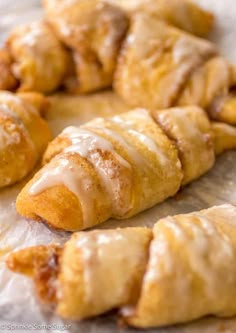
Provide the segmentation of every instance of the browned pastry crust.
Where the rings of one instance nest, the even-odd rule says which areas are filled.
[[[148,15],[139,13],[133,18],[131,28],[127,36],[119,56],[114,82],[114,87],[117,93],[121,95],[125,101],[133,106],[140,106],[150,108],[154,110],[169,107],[178,104],[178,99],[191,73],[205,61],[217,53],[215,46],[208,41],[190,35]]]
[[[68,127],[56,138],[49,145],[43,158],[44,166],[25,187],[18,196],[16,204],[18,212],[25,217],[38,221],[44,221],[53,227],[70,231],[85,229],[112,218],[124,219],[132,216],[176,194],[180,187],[198,178],[205,173],[215,164],[215,153],[219,153],[236,147],[236,129],[226,124],[211,125],[203,109],[193,107],[175,108],[150,113],[144,109],[138,109],[110,118],[98,118],[80,127]]]
[[[18,27],[11,32],[6,42],[6,47],[12,60],[11,70],[15,77],[19,82],[18,91],[38,91],[44,93],[49,93],[57,89],[61,86],[64,79],[70,68],[70,58],[68,52],[57,38],[51,28],[44,21],[40,21]]]
[[[226,93],[222,95],[218,96],[213,100],[208,109],[208,112],[211,118],[223,122],[234,125],[236,124],[235,116],[236,104],[236,93],[235,88],[232,88],[228,94]]]
[[[181,1],[177,0],[161,0],[155,1],[149,0],[141,6],[140,10],[145,11],[152,15],[155,15],[159,18],[164,20],[170,24],[175,26],[188,32],[201,37],[207,36],[212,29],[214,21],[214,17],[212,13],[202,9],[193,2],[188,0]]]
[[[17,79],[19,91],[37,91],[45,93],[50,93],[60,88],[63,84],[69,92],[84,93],[96,91],[112,85],[118,57],[122,59],[118,68],[115,83],[117,92],[128,101],[130,95],[133,101],[129,102],[134,106],[155,107],[163,108],[175,105],[175,98],[189,75],[201,62],[207,60],[215,51],[213,47],[196,39],[192,40],[185,35],[186,43],[191,44],[192,52],[191,59],[187,59],[186,64],[172,64],[168,54],[178,38],[178,31],[169,30],[160,23],[164,21],[186,30],[197,35],[204,35],[209,31],[213,20],[212,15],[187,0],[180,1],[174,0],[160,0],[156,2],[150,1],[125,2],[113,0],[93,0],[73,1],[63,0],[59,2],[55,0],[43,0],[47,23],[41,21],[26,25],[13,30],[6,42],[7,52],[2,63],[5,78],[3,87],[7,89],[15,88]],[[140,39],[135,41],[137,50],[142,53],[148,48],[147,54],[153,53],[153,49],[164,46],[162,62],[168,61],[166,67],[162,64],[160,69],[153,68],[152,79],[146,82],[147,87],[143,87],[144,82],[142,61],[136,66],[137,58],[131,56],[130,62],[126,57],[127,52],[129,59],[130,48],[126,45],[135,38],[136,32]],[[159,103],[156,99],[163,93],[157,89],[155,97],[149,87],[154,84],[153,90],[155,91],[156,77],[164,70],[167,77],[159,83],[166,96],[166,103]],[[146,17],[146,22],[138,23],[138,30],[128,34],[125,48],[122,47],[130,21],[137,21],[136,17]],[[168,82],[176,76],[170,92],[167,91]],[[131,66],[130,72],[124,78],[125,66]],[[142,81],[140,92],[136,80]],[[175,83],[178,91],[173,91]],[[151,63],[158,59],[150,59]],[[163,28],[164,34],[160,33]],[[6,57],[12,60],[7,61]],[[168,73],[168,63],[170,68]],[[152,22],[160,22],[156,24]]]
[[[76,68],[76,78],[67,79],[67,84],[70,91],[81,93],[85,93],[95,91],[106,87],[111,86],[117,59],[121,43],[125,35],[128,25],[128,19],[121,9],[117,7],[98,0],[68,2],[64,0],[59,2],[52,0],[43,0],[47,20],[53,28],[58,38],[68,47],[72,50]]]
[[[57,36],[64,44],[72,50],[76,68],[75,73],[65,81],[70,92],[85,93],[95,91],[111,85],[113,80],[113,75],[116,65],[122,42],[125,37],[130,18],[137,12],[144,12],[151,16],[168,22],[198,35],[204,35],[208,33],[211,28],[213,20],[213,16],[209,13],[201,9],[190,1],[162,0],[155,2],[149,1],[125,2],[112,0],[108,1],[95,0],[73,1],[62,0],[59,4],[56,0],[44,0],[43,3],[45,9],[47,22],[49,22]]]
[[[235,127],[233,127],[227,124],[219,122],[212,122],[212,129],[214,134],[215,150],[216,154],[218,155],[227,150],[234,149],[235,149],[236,139],[236,134]]]
[[[214,164],[214,158],[215,154],[214,149],[214,139],[212,131],[212,126],[204,115],[204,111],[200,109],[192,107],[185,108],[184,118],[182,112],[177,108],[168,109],[164,111],[157,111],[153,113],[153,116],[169,138],[174,141],[178,149],[179,156],[184,173],[184,177],[182,181],[182,185],[187,184],[195,179],[199,178],[200,175],[208,171],[210,167]],[[232,132],[236,134],[236,130]],[[187,123],[186,119],[190,120]],[[234,142],[234,148],[236,143]]]
[[[0,90],[13,90],[17,85],[17,81],[12,72],[11,68],[12,62],[9,54],[6,49],[2,49],[1,51],[0,49],[0,74],[1,72],[0,79]]]
[[[213,315],[221,317],[229,317],[236,314],[236,267],[235,263],[236,243],[236,208],[231,205],[223,205],[184,215],[169,216],[161,219],[154,226],[153,230],[145,228],[126,228],[110,230],[99,230],[75,233],[65,245],[61,247],[52,245],[35,247],[21,250],[11,254],[6,261],[8,266],[11,270],[33,277],[37,293],[41,301],[52,305],[56,313],[66,319],[80,320],[102,314],[110,310],[118,308],[123,319],[128,325],[140,328],[158,327],[180,323],[184,323],[208,315]]]
[[[0,187],[7,186],[19,181],[31,172],[39,160],[51,138],[51,134],[47,123],[41,116],[45,111],[47,103],[44,96],[43,96],[38,93],[22,93],[18,95],[9,92],[1,91],[0,94]]]
[[[159,20],[154,16],[147,15],[146,13],[139,13],[133,16],[131,27],[119,56],[114,82],[115,91],[131,106],[138,106],[147,107],[153,110],[165,108],[178,105],[182,106],[195,104],[203,107],[214,120],[223,121],[227,122],[231,124],[236,124],[236,114],[233,101],[229,94],[236,83],[235,67],[223,58],[218,55],[215,46],[208,41],[193,36],[175,28]],[[220,107],[217,107],[220,100],[221,102]]]
[[[42,246],[32,247],[30,251],[26,250],[21,250],[21,254],[20,258],[15,257],[14,262],[9,263],[9,268],[13,270],[17,270],[17,272],[34,278],[34,280],[36,287],[36,291],[41,301],[46,304],[50,304],[56,301],[56,288],[55,281],[59,272],[59,263],[58,261],[61,254],[61,247],[57,245],[52,245],[46,246]]]
[[[212,28],[214,22],[214,18],[213,14],[203,9],[198,6],[193,2],[188,0],[160,0],[156,1],[150,0],[106,0],[110,3],[119,6],[125,10],[128,14],[132,16],[137,12],[145,12],[149,14],[167,22],[168,23],[186,31],[195,35],[203,37],[209,34]]]
[[[234,66],[230,64],[227,60],[223,58],[218,56],[210,59],[199,67],[194,70],[189,78],[186,82],[182,91],[178,98],[177,104],[182,105],[194,104],[202,106],[204,108],[209,108],[209,115],[217,119],[217,111],[214,116],[213,108],[211,111],[211,105],[214,104],[218,97],[222,98],[223,97],[228,96],[231,87],[233,87],[236,83],[236,70]]]

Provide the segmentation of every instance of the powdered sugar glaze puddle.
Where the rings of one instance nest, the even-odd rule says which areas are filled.
[[[46,226],[23,219],[15,211],[15,198],[23,184],[18,185],[0,192],[0,320],[0,324],[21,324],[46,325],[55,324],[55,332],[61,332],[60,327],[65,324],[58,318],[45,311],[40,306],[34,296],[31,283],[27,278],[12,273],[5,268],[4,259],[10,251],[35,244],[46,244],[52,242],[64,242],[70,235],[51,231]],[[152,226],[159,218],[180,213],[185,213],[220,204],[227,202],[236,204],[236,176],[235,172],[236,152],[229,152],[218,158],[215,167],[206,175],[186,188],[175,198],[170,199],[163,203],[131,219],[124,221],[108,221],[99,228],[109,228],[129,226]],[[49,121],[55,135],[65,126],[81,124],[96,116],[100,117],[109,115],[112,108],[113,114],[126,111],[127,107],[112,92],[106,92],[89,97],[78,97],[70,98],[66,96],[56,96],[52,98],[52,107],[49,113]],[[236,9],[234,0],[217,1],[213,0],[194,0],[204,7],[214,12],[218,18],[218,24],[211,38],[218,44],[222,51],[228,58],[236,63],[236,49],[235,45],[236,33],[235,25]],[[12,26],[37,19],[41,16],[40,1],[34,0],[26,0],[18,2],[12,0],[7,2],[7,7],[4,1],[0,3],[0,25],[1,39]],[[235,332],[236,319],[223,320],[212,318],[207,318],[187,325],[158,330],[154,332],[163,333],[200,333]],[[72,322],[70,332],[103,333],[120,332],[112,315],[95,319],[76,324]],[[131,329],[124,329],[125,332],[136,332]],[[23,328],[17,332],[26,332]],[[44,328],[39,332],[47,332]]]

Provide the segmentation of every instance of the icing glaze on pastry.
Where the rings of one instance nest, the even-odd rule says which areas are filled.
[[[113,309],[120,309],[119,313],[128,325],[139,328],[160,327],[188,322],[209,315],[213,315],[225,318],[236,315],[236,267],[235,263],[236,249],[236,207],[227,204],[196,212],[162,218],[154,225],[153,229],[141,228],[126,228],[110,230],[99,230],[75,233],[65,245],[61,247],[57,256],[58,270],[52,267],[49,276],[53,276],[57,297],[52,300],[46,299],[49,304],[53,305],[59,315],[67,319],[80,320],[100,315]],[[39,281],[35,279],[40,271],[39,259],[43,260],[44,266],[50,268],[50,261],[47,254],[53,245],[49,245],[42,248],[36,247],[25,249],[12,253],[8,259],[8,267],[14,271],[26,274],[25,267],[30,268],[36,289],[42,301],[46,298],[39,294],[40,289],[44,288],[49,291],[51,287],[44,281]]]

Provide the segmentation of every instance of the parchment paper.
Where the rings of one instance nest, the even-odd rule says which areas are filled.
[[[52,231],[44,225],[23,219],[15,211],[15,198],[24,182],[13,187],[0,192],[0,332],[14,330],[18,332],[46,332],[50,330],[54,332],[81,332],[92,333],[135,332],[131,329],[122,329],[117,327],[115,317],[111,315],[79,323],[63,322],[46,309],[42,308],[34,295],[31,281],[27,278],[10,272],[5,267],[4,260],[9,252],[16,249],[36,244],[46,244],[52,242],[64,242],[70,234]],[[229,152],[218,158],[215,167],[206,175],[186,188],[174,198],[167,201],[131,219],[123,221],[110,220],[99,227],[101,228],[109,228],[131,226],[152,226],[159,218],[169,215],[189,212],[228,202],[236,205],[236,176],[235,172],[236,152]],[[111,92],[104,92],[87,97],[70,97],[63,95],[58,95],[51,97],[51,107],[48,115],[48,119],[54,135],[58,134],[65,126],[73,124],[80,124],[96,116],[105,116],[126,111],[127,107],[120,99]],[[213,11],[217,17],[217,25],[210,38],[218,44],[225,56],[236,63],[236,4],[235,0],[197,0],[202,6]],[[8,1],[0,0],[0,42],[4,39],[6,33],[12,26],[38,19],[42,14],[39,1],[35,0],[22,1]],[[150,332],[167,333],[228,332],[226,333],[236,332],[236,319],[223,320],[212,318],[207,318],[186,325],[156,330],[150,330]],[[17,325],[26,325],[21,327]]]

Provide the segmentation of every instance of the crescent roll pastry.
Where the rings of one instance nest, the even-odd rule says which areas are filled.
[[[114,82],[114,87],[117,93],[128,103],[133,106],[140,106],[152,109],[159,109],[179,105],[198,105],[206,109],[211,117],[216,120],[227,122],[231,124],[236,124],[236,112],[233,108],[233,103],[229,106],[224,107],[227,102],[225,99],[229,94],[236,83],[236,74],[235,67],[218,55],[214,45],[208,41],[193,36],[175,28],[159,20],[156,17],[140,13],[133,17],[130,31],[127,36],[119,56]],[[222,101],[220,107],[217,107],[220,98]]]
[[[127,218],[164,200],[178,191],[182,178],[182,171],[176,147],[167,137],[146,110],[136,110],[108,119],[100,119],[92,121],[81,127],[70,127],[64,130],[49,146],[44,156],[44,161],[48,162],[42,169],[23,190],[17,200],[17,209],[23,215],[38,220],[43,219],[53,226],[59,228],[72,231],[86,228],[102,222],[112,217],[119,218]],[[43,203],[47,201],[47,206]]]
[[[37,93],[22,93],[18,95],[9,92],[1,91],[0,94],[0,188],[6,186],[10,185],[24,178],[26,175],[30,173],[43,153],[51,137],[50,131],[47,123],[41,116],[44,112],[45,105],[46,107],[45,97]]]
[[[227,125],[226,130],[224,124],[214,132],[204,111],[197,107],[186,107],[159,111],[152,114],[144,109],[137,109],[108,119],[98,118],[80,127],[68,127],[54,140],[49,145],[44,156],[44,166],[25,187],[18,196],[16,205],[19,213],[28,218],[38,221],[45,221],[54,227],[70,231],[81,230],[98,224],[110,218],[124,219],[132,216],[176,194],[180,187],[199,177],[205,173],[213,166],[215,159],[215,135],[224,138],[224,144],[217,144],[217,152],[236,147],[236,129]]]
[[[10,34],[6,42],[5,49],[0,52],[0,67],[2,75],[0,82],[0,88],[12,90],[16,88],[20,91],[38,91],[44,93],[50,93],[64,86],[69,92],[80,93],[89,93],[112,86],[118,58],[125,58],[122,63],[130,62],[126,57],[126,53],[130,53],[128,44],[138,37],[136,50],[142,49],[144,58],[151,56],[150,62],[156,62],[156,49],[159,55],[171,52],[174,43],[178,41],[181,31],[169,30],[165,27],[165,22],[194,34],[202,36],[207,34],[211,28],[213,21],[213,16],[188,0],[160,0],[156,1],[148,0],[128,1],[106,0],[76,0],[72,1],[64,0],[43,0],[46,22],[42,21],[31,23],[14,29]],[[186,76],[202,61],[208,59],[215,51],[213,46],[209,43],[195,39],[195,42],[185,36],[184,45],[196,44],[188,62],[177,71],[172,73],[176,78],[176,85],[180,86]],[[122,95],[123,85],[122,72],[119,65],[118,74],[117,91]],[[136,21],[139,16],[146,16],[146,22],[135,23],[127,37],[130,21]],[[177,47],[175,58],[186,58],[186,54],[180,56],[182,44],[180,40],[181,45]],[[134,61],[133,69],[138,61],[133,54],[130,64]],[[135,85],[137,75],[142,74],[141,69],[138,74],[135,70],[133,79]],[[125,37],[128,41],[124,50],[122,46]],[[173,104],[162,104],[160,108],[172,106]],[[154,71],[153,75],[157,80],[157,75],[161,75],[161,70],[158,74]],[[168,62],[170,54],[162,60]],[[142,94],[146,99],[145,94],[148,88],[148,86]],[[141,68],[143,60],[141,56],[140,61]],[[197,48],[196,56],[192,56]],[[170,71],[174,70],[170,64]],[[148,107],[152,104],[142,105]],[[148,25],[143,28],[143,23]],[[135,104],[139,104],[139,98]],[[170,94],[165,90],[166,95]],[[162,45],[165,44],[161,52]],[[127,82],[127,87],[131,84]]]
[[[213,315],[221,317],[228,317],[236,314],[236,267],[235,263],[236,247],[236,207],[229,205],[222,205],[184,215],[170,216],[159,220],[154,226],[153,230],[145,228],[127,228],[111,230],[100,230],[75,233],[67,243],[62,247],[56,245],[40,246],[21,250],[11,254],[7,260],[8,267],[13,271],[27,275],[33,278],[37,293],[42,302],[53,305],[57,314],[67,319],[80,320],[102,314],[115,308],[120,309],[120,315],[127,324],[139,328],[157,327],[187,322],[208,315]]]
[[[208,109],[208,113],[209,113],[211,118],[214,119],[227,123],[234,125],[236,125],[236,118],[235,114],[236,106],[236,92],[234,88],[232,88],[228,94],[226,93],[215,98]]]
[[[13,90],[17,85],[17,81],[12,72],[11,65],[12,64],[11,59],[7,51],[7,50],[2,49],[4,50],[0,50],[0,74],[1,72],[0,81],[0,90]]]
[[[57,36],[68,48],[72,50],[76,68],[76,74],[77,78],[72,78],[67,80],[68,89],[75,92],[84,93],[95,91],[106,87],[111,86],[117,58],[121,43],[125,35],[128,25],[128,19],[121,9],[99,0],[72,1],[62,0],[59,2],[56,0],[43,0],[47,20],[53,28]]]
[[[136,307],[123,309],[123,314],[130,325],[138,327],[146,327],[159,326],[190,321],[209,314],[221,317],[228,317],[236,314],[236,304],[235,300],[236,292],[235,284],[236,280],[235,254],[236,250],[236,208],[230,205],[224,205],[206,210],[190,214],[164,218],[155,225],[153,231],[153,239],[149,252],[149,260],[142,284],[142,289]]]
[[[207,109],[209,116],[213,119],[236,125],[236,109],[233,103],[234,99],[234,95],[231,91],[231,89],[236,83],[236,68],[227,62],[224,58],[218,57],[214,57],[195,70],[187,81],[183,90],[182,91],[177,103],[179,105],[197,104]]]
[[[19,82],[18,91],[38,91],[44,93],[49,93],[60,87],[68,70],[69,62],[69,57],[68,53],[62,44],[58,40],[50,27],[46,23],[39,21],[19,27],[12,31],[7,40],[6,45],[11,58],[12,58],[12,71]]]
[[[139,13],[133,18],[130,32],[128,34],[120,54],[114,82],[114,86],[119,95],[130,103],[154,109],[167,107],[174,105],[190,74],[194,70],[206,60],[217,53],[214,45],[207,41],[188,34],[169,25],[155,18],[145,14]]]
[[[219,122],[212,122],[212,127],[214,138],[215,151],[216,155],[218,155],[227,150],[235,149],[236,139],[236,132],[235,127],[233,127],[227,124]]]
[[[154,15],[172,25],[196,35],[204,37],[209,33],[212,28],[214,20],[213,14],[205,10],[204,10],[191,1],[185,0],[159,0],[155,1],[151,0],[108,0],[109,3],[114,4],[121,7],[131,15],[137,12],[145,12],[149,14]]]
[[[170,139],[175,142],[181,163],[184,176],[182,180],[182,186],[198,178],[213,166],[215,159],[214,144],[215,138],[211,126],[211,124],[205,115],[202,109],[195,107],[189,107],[182,109],[177,108],[167,109],[160,112],[156,111],[153,116],[168,137]],[[236,135],[236,129],[233,128],[233,131]],[[234,139],[234,147],[236,147],[236,142]]]

